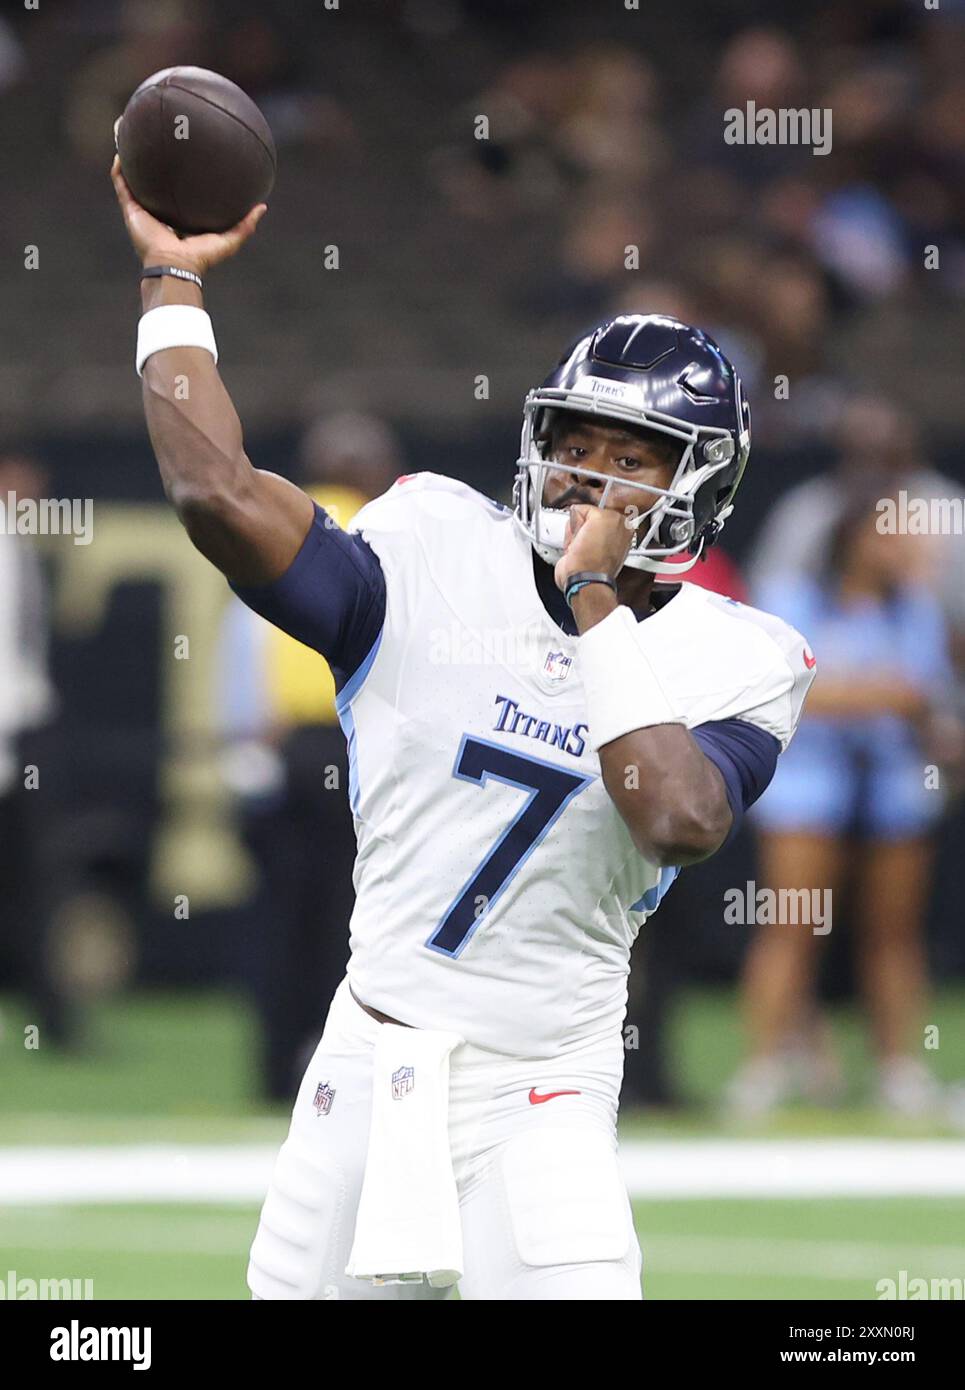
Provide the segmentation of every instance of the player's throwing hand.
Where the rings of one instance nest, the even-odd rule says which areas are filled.
[[[111,176],[129,236],[143,265],[161,264],[174,265],[201,275],[214,266],[236,254],[254,232],[261,218],[267,210],[267,204],[259,203],[236,225],[224,232],[200,234],[182,238],[171,228],[154,217],[136,201],[121,171],[120,160],[116,155],[111,168]]]

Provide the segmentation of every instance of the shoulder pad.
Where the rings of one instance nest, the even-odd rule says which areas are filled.
[[[427,471],[400,476],[386,493],[370,502],[358,512],[349,529],[358,532],[389,531],[412,527],[418,518],[434,519],[446,521],[459,520],[472,513],[486,512],[492,515],[509,514],[507,510],[467,484],[445,476]]]

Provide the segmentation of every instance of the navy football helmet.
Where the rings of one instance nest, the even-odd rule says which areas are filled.
[[[663,489],[622,478],[619,485],[640,489],[639,515],[634,519],[637,535],[625,563],[663,575],[686,572],[717,538],[730,512],[750,451],[750,414],[738,374],[713,340],[703,332],[668,316],[633,314],[609,319],[577,342],[542,385],[527,395],[514,494],[515,517],[540,555],[552,564],[562,555],[568,509],[543,505],[544,485],[548,471],[564,467],[548,456],[548,425],[553,411],[570,411],[653,431],[677,443],[681,454],[670,487]],[[565,472],[612,485],[616,478],[567,463]],[[599,505],[606,505],[610,486],[603,488]]]

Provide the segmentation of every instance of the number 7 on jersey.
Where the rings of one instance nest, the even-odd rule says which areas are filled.
[[[425,944],[431,949],[452,957],[458,956],[486,914],[574,796],[578,795],[593,779],[478,738],[464,734],[452,775],[484,788],[489,778],[531,793],[523,805],[455,899]]]

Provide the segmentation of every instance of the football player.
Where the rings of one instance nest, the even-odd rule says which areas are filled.
[[[232,232],[180,239],[134,202],[116,164],[113,177],[129,233],[146,271],[137,355],[147,421],[166,493],[194,543],[254,610],[324,655],[333,669],[351,766],[349,793],[358,839],[350,963],[297,1098],[251,1252],[248,1281],[255,1298],[442,1298],[456,1280],[465,1299],[639,1299],[641,1258],[615,1150],[630,945],[683,867],[715,853],[766,786],[796,726],[814,664],[803,637],[782,621],[682,580],[721,531],[748,459],[751,421],[737,373],[708,335],[666,316],[616,316],[582,338],[527,400],[512,510],[449,478],[426,473],[401,478],[342,530],[296,486],[248,461],[237,414],[216,370],[217,348],[202,297],[202,275],[244,245],[264,209],[259,206]]]

